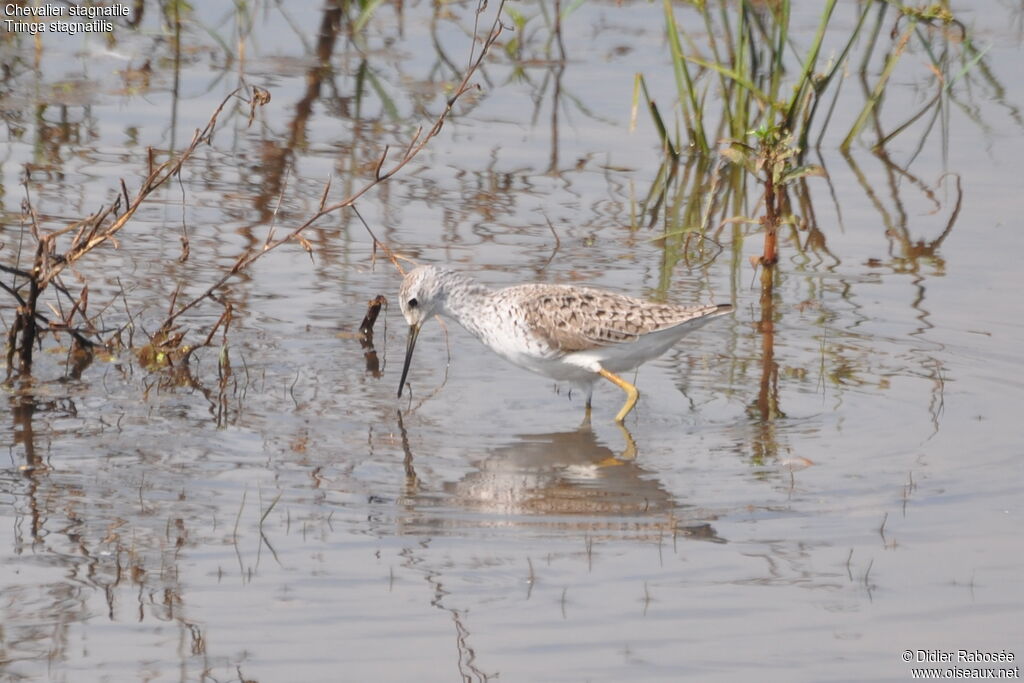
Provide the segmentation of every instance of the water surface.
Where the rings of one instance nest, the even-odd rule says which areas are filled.
[[[714,259],[679,263],[641,207],[662,159],[657,135],[644,115],[628,130],[634,74],[670,103],[674,87],[659,4],[585,2],[563,21],[566,60],[551,59],[540,5],[522,4],[530,37],[517,64],[498,45],[442,132],[408,167],[358,205],[378,237],[407,258],[461,268],[493,286],[532,281],[590,284],[680,304],[733,303],[737,313],[709,325],[636,374],[641,399],[622,430],[611,421],[623,398],[615,387],[597,387],[592,425],[582,424],[584,397],[500,361],[456,325],[428,324],[419,340],[408,399],[395,401],[406,330],[394,300],[400,278],[352,213],[330,215],[307,232],[313,259],[298,244],[277,249],[220,293],[235,309],[226,347],[231,373],[218,372],[220,342],[195,354],[188,376],[144,369],[129,350],[116,350],[77,370],[68,364],[66,340],[45,339],[32,376],[9,380],[0,441],[9,445],[0,474],[0,670],[6,680],[549,680],[907,680],[904,649],[1018,651],[1022,638],[1021,383],[1020,229],[1021,8],[1008,2],[958,3],[953,8],[985,51],[983,66],[955,85],[936,133],[899,136],[876,155],[869,134],[845,157],[835,150],[863,100],[854,87],[844,89],[818,158],[830,178],[810,178],[816,230],[786,233],[776,285],[770,358],[763,333],[759,282],[747,259],[762,250],[757,226],[733,223],[715,233],[724,250]],[[367,180],[386,144],[398,149],[441,108],[468,57],[474,5],[384,2],[361,35],[330,31],[331,9],[258,4],[248,19],[219,4],[190,14],[177,64],[157,7],[148,5],[138,29],[118,27],[116,44],[47,34],[37,54],[30,36],[3,35],[2,255],[10,267],[27,239],[20,212],[26,163],[32,202],[48,230],[88,214],[145,169],[146,147],[181,149],[227,93],[242,83],[266,88],[273,98],[248,127],[248,106],[229,104],[213,143],[140,211],[113,248],[98,250],[65,277],[120,327],[131,310],[139,340],[161,322],[174,288],[196,296],[271,228],[295,227],[315,211],[328,177],[334,202]],[[878,119],[891,129],[925,101],[926,58],[915,52],[901,62]],[[391,302],[375,325],[376,367],[355,334],[369,300],[380,293]],[[200,341],[222,311],[209,301],[181,321]],[[816,8],[800,5],[795,22],[804,45],[817,27]],[[854,7],[838,7],[836,30],[854,25]],[[190,258],[179,263],[182,223],[190,235]]]

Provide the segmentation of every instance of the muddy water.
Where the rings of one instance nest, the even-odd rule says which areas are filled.
[[[500,49],[487,62],[474,92],[420,157],[358,205],[379,238],[410,259],[459,267],[496,286],[524,281],[582,282],[678,303],[731,302],[738,309],[638,371],[641,400],[622,431],[611,420],[623,397],[614,387],[598,387],[592,425],[582,425],[583,397],[499,361],[454,324],[424,328],[411,375],[411,399],[395,400],[406,330],[394,303],[399,279],[352,214],[331,215],[308,232],[313,259],[298,245],[271,253],[221,293],[236,309],[220,372],[218,346],[198,352],[188,375],[146,371],[126,349],[74,368],[63,340],[45,339],[32,377],[8,381],[0,441],[8,446],[0,471],[0,666],[5,680],[737,680],[906,680],[905,650],[1020,652],[1023,556],[1021,507],[1022,310],[1019,301],[1021,111],[1021,9],[998,1],[955,8],[986,55],[953,89],[932,132],[920,128],[872,154],[870,134],[846,158],[835,151],[863,101],[853,86],[843,90],[818,157],[830,179],[811,178],[817,230],[786,233],[774,299],[774,336],[766,346],[758,281],[747,260],[762,249],[756,228],[733,222],[716,234],[724,249],[716,258],[680,263],[639,214],[662,156],[647,119],[628,132],[633,76],[643,71],[653,91],[673,92],[660,6],[587,2],[564,21],[565,62],[549,60],[540,6],[522,6],[529,20],[518,72]],[[315,210],[328,177],[335,200],[366,179],[386,144],[399,147],[439,107],[468,56],[471,5],[383,4],[359,36],[330,32],[330,11],[258,4],[249,18],[220,5],[188,16],[177,63],[156,6],[147,5],[137,29],[119,26],[115,43],[63,36],[4,36],[3,264],[17,263],[24,165],[30,164],[32,201],[48,230],[87,214],[143,172],[147,146],[180,149],[240,78],[273,94],[250,128],[246,105],[229,105],[212,144],[125,229],[119,245],[86,258],[65,284],[90,287],[90,300],[112,329],[132,320],[136,344],[161,321],[176,285],[194,297],[274,225],[295,227]],[[928,101],[926,58],[915,52],[897,70],[879,119],[889,131]],[[372,357],[354,334],[370,300],[379,293],[392,302],[377,323]],[[208,301],[182,322],[200,341],[222,310]],[[817,26],[815,9],[799,8],[796,23],[806,42]],[[180,263],[182,225],[189,234],[190,258]],[[853,9],[842,7],[836,27],[853,26]]]

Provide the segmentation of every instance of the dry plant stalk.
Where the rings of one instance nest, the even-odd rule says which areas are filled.
[[[387,181],[416,157],[433,137],[440,133],[457,100],[465,93],[476,86],[469,82],[504,29],[500,20],[505,0],[501,0],[498,5],[493,22],[479,54],[474,57],[472,49],[469,66],[462,79],[425,135],[422,126],[418,128],[401,155],[388,169],[384,169],[391,147],[386,146],[375,166],[374,177],[346,198],[328,205],[327,199],[331,185],[330,179],[325,185],[317,212],[300,225],[276,239],[272,230],[261,248],[252,248],[241,254],[232,266],[204,291],[167,317],[160,328],[164,333],[173,328],[176,319],[212,295],[232,278],[247,268],[267,253],[292,240],[299,242],[308,252],[312,248],[301,234],[323,217],[347,207],[355,207],[355,202],[370,190]],[[381,248],[399,272],[404,272],[394,251],[376,237],[367,225],[366,228],[373,241],[374,249]],[[486,8],[487,0],[480,0],[477,10],[477,18]]]
[[[21,286],[2,286],[17,302],[16,318],[8,333],[7,366],[9,374],[14,368],[14,354],[18,354],[18,370],[23,373],[31,372],[33,352],[40,331],[36,320],[42,321],[47,327],[42,331],[69,331],[80,346],[90,347],[95,343],[70,326],[76,313],[85,320],[89,330],[94,331],[85,313],[87,304],[87,285],[76,301],[60,283],[60,273],[108,241],[118,247],[116,236],[150,195],[178,173],[200,145],[210,142],[219,116],[228,102],[238,94],[238,88],[222,100],[204,128],[196,131],[190,144],[175,158],[156,165],[153,149],[149,148],[147,174],[135,195],[131,196],[123,179],[121,183],[121,194],[97,212],[82,220],[48,233],[42,232],[28,192],[29,174],[27,168],[23,182],[26,194],[22,212],[30,219],[32,237],[37,241],[32,268],[28,272],[19,268],[1,267],[5,271],[23,279]],[[51,284],[74,301],[71,312],[59,323],[52,322],[38,310],[40,297]],[[72,235],[68,249],[62,253],[57,253],[58,239],[68,234]],[[27,283],[27,296],[21,293]],[[253,108],[260,102],[253,99]]]
[[[52,232],[44,233],[39,229],[37,216],[28,197],[28,170],[24,182],[26,194],[23,212],[29,219],[36,246],[32,270],[0,266],[0,270],[23,280],[19,286],[0,285],[17,303],[16,316],[8,332],[7,368],[9,373],[15,368],[14,355],[18,356],[17,371],[27,374],[31,372],[33,351],[40,331],[37,320],[46,325],[41,331],[68,332],[79,346],[90,347],[96,343],[71,325],[76,314],[85,321],[87,333],[98,336],[86,314],[88,290],[86,285],[77,299],[60,283],[60,273],[108,241],[118,247],[116,236],[153,192],[178,174],[200,145],[211,143],[218,118],[229,101],[239,95],[240,87],[225,97],[202,130],[197,130],[190,143],[177,157],[157,164],[154,151],[149,148],[147,175],[133,196],[122,179],[120,195],[93,215]],[[475,86],[469,82],[504,29],[500,19],[505,0],[498,3],[494,20],[479,53],[475,55],[476,22],[474,26],[474,44],[466,73],[427,132],[420,126],[397,160],[385,169],[391,149],[386,147],[376,164],[373,178],[345,199],[327,204],[331,182],[326,182],[317,212],[282,237],[276,238],[272,228],[263,245],[240,254],[233,265],[199,295],[175,308],[180,287],[175,291],[166,317],[143,351],[154,355],[172,351],[175,357],[186,358],[197,348],[210,344],[217,330],[223,327],[225,336],[231,317],[231,305],[219,301],[225,310],[204,341],[195,347],[182,346],[184,332],[175,333],[175,320],[208,298],[217,301],[215,294],[220,288],[267,253],[288,242],[297,241],[309,252],[311,247],[302,233],[324,216],[354,205],[357,200],[373,188],[387,181],[416,157],[433,137],[440,133],[457,100]],[[40,296],[51,284],[73,302],[71,310],[61,321],[52,321],[38,310]],[[268,91],[253,87],[248,100],[250,105],[249,124],[253,121],[256,109],[271,101]],[[380,248],[401,273],[399,257],[367,228],[376,249]],[[72,234],[70,247],[62,253],[57,252],[57,239]],[[477,21],[488,5],[486,0],[480,0],[476,11]],[[183,256],[187,255],[188,245],[186,235],[183,239]]]
[[[387,304],[387,300],[383,295],[379,295],[368,302],[368,307],[367,312],[359,328],[359,332],[363,337],[372,339],[374,326],[382,306]]]

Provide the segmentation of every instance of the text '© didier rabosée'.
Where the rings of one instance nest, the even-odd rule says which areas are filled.
[[[960,649],[956,650],[937,650],[919,649],[911,651],[907,650],[903,658],[907,661],[912,661],[920,663],[929,662],[983,663],[984,662],[1015,662],[1014,652],[1005,650],[991,651]]]

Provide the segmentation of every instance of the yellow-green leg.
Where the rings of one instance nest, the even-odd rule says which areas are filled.
[[[603,368],[598,371],[601,376],[610,381],[627,393],[627,398],[622,408],[616,416],[615,421],[621,423],[633,408],[638,398],[639,393],[635,386]]]

